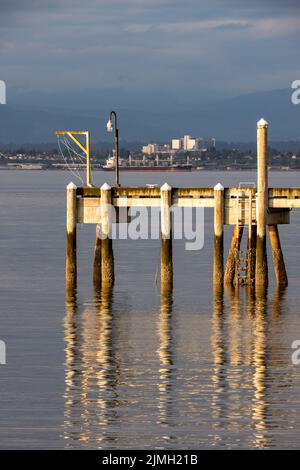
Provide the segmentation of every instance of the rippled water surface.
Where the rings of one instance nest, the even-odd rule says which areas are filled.
[[[269,255],[270,285],[267,294],[258,291],[255,298],[249,290],[242,288],[238,293],[228,288],[223,294],[212,291],[212,210],[205,211],[205,244],[201,252],[185,251],[183,241],[174,242],[174,289],[162,293],[154,283],[160,260],[160,246],[158,240],[114,241],[116,280],[113,290],[94,290],[92,283],[93,246],[95,234],[95,226],[79,226],[78,231],[78,292],[64,292],[65,239],[65,186],[73,177],[67,172],[21,171],[0,171],[0,290],[1,294],[0,337],[7,345],[7,365],[0,367],[0,448],[168,448],[297,448],[300,444],[300,367],[291,363],[291,343],[300,337],[300,211],[291,213],[292,225],[279,227],[289,278],[289,286],[284,292],[276,289]],[[120,174],[123,185],[163,184],[166,180],[173,186],[185,186],[236,185],[241,181],[255,181],[255,173],[198,172],[189,174]],[[300,186],[299,173],[270,173],[270,186]],[[97,171],[95,183],[112,182],[113,175]],[[232,229],[226,227],[226,253]]]

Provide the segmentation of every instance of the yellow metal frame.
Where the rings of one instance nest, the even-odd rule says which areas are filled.
[[[57,130],[56,135],[67,135],[73,140],[86,156],[86,184],[87,186],[91,186],[91,177],[90,156],[90,135],[89,131],[58,131]],[[77,135],[84,135],[86,139],[86,143],[85,147],[75,136]]]

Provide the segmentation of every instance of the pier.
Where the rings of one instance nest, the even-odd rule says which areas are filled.
[[[125,187],[118,185],[111,187],[106,183],[99,187],[85,186],[77,187],[71,182],[67,187],[67,235],[66,284],[68,288],[76,287],[77,271],[76,240],[76,224],[96,224],[96,237],[94,253],[94,284],[111,287],[115,281],[112,230],[112,225],[121,222],[131,224],[128,210],[133,207],[157,208],[160,212],[161,274],[161,285],[171,288],[173,280],[172,241],[173,230],[171,212],[171,208],[212,208],[214,212],[213,281],[214,287],[221,287],[225,284],[239,286],[243,285],[252,286],[258,289],[268,286],[267,235],[269,238],[276,278],[278,286],[286,286],[288,281],[279,234],[279,224],[290,224],[290,210],[300,208],[300,188],[268,188],[268,123],[262,119],[257,123],[257,184],[245,183],[235,187],[224,187],[220,181],[215,187],[172,187],[166,183],[160,188],[155,186],[137,187]],[[226,226],[234,226],[231,243],[226,262],[224,264],[224,239]],[[241,251],[243,236],[247,238],[245,251]]]

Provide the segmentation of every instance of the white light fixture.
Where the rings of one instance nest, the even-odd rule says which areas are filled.
[[[107,130],[108,132],[112,132],[113,128],[113,124],[111,119],[109,119],[109,121],[107,123]]]

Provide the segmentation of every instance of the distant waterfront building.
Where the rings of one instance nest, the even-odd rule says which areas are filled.
[[[197,138],[193,138],[189,135],[185,135],[180,139],[176,138],[172,139],[172,144],[171,142],[172,150],[179,151],[181,150],[186,151],[194,151],[198,150],[198,140]]]
[[[142,147],[142,153],[149,155],[157,153],[158,149],[158,145],[156,144],[149,144],[147,145]]]
[[[194,151],[198,150],[198,139],[193,138],[189,135],[184,135],[183,140],[183,150],[188,151]]]
[[[165,144],[158,146],[158,152],[161,153],[169,153],[171,149],[171,148],[169,144]]]
[[[199,139],[199,148],[202,150],[211,150],[215,149],[216,145],[216,139],[211,137],[204,137]]]
[[[172,150],[177,150],[177,151],[182,149],[182,139],[172,139],[171,146],[172,146]]]
[[[211,137],[198,138],[190,137],[192,136],[187,134],[180,138],[173,138],[171,141],[171,145],[167,144],[159,144],[153,143],[143,146],[141,150],[143,154],[147,155],[164,154],[171,153],[175,154],[177,152],[183,151],[188,152],[192,152],[200,150],[211,150],[215,148],[216,144],[216,140]]]
[[[149,144],[147,145],[142,147],[142,153],[148,155],[150,155],[162,153],[169,153],[171,149],[169,144],[160,144],[162,145],[156,144]]]

